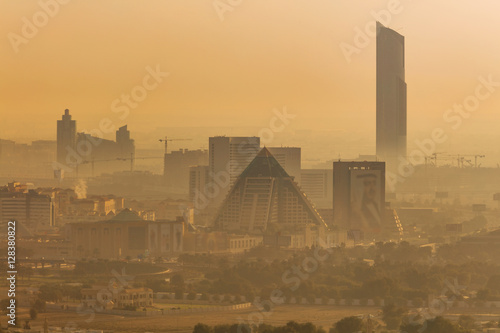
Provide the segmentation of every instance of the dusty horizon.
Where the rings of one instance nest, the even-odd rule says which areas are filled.
[[[267,127],[275,109],[286,108],[297,117],[276,140],[276,145],[300,146],[325,160],[343,156],[354,157],[358,154],[375,154],[375,38],[369,36],[370,26],[377,19],[406,37],[406,79],[408,86],[408,149],[416,148],[415,140],[426,140],[435,128],[443,128],[450,138],[437,150],[465,154],[484,153],[488,155],[483,164],[493,166],[500,162],[500,154],[490,143],[498,138],[494,124],[499,121],[500,95],[493,84],[490,96],[481,101],[476,110],[463,116],[451,110],[476,92],[480,77],[491,82],[500,82],[500,72],[496,60],[500,54],[500,46],[491,41],[500,24],[495,17],[497,3],[488,0],[479,6],[471,1],[436,3],[428,1],[348,1],[300,3],[253,1],[241,1],[229,8],[216,1],[197,2],[189,1],[170,3],[151,1],[145,4],[134,1],[62,1],[44,23],[42,3],[53,3],[49,0],[6,2],[0,3],[4,24],[0,29],[2,36],[0,106],[2,110],[0,138],[26,142],[37,139],[55,139],[55,124],[66,108],[70,109],[80,131],[96,129],[103,118],[109,118],[116,127],[127,124],[139,147],[154,149],[160,128],[192,128],[192,136],[215,135],[257,135],[259,128]],[[121,98],[144,84],[144,78],[154,70],[165,74],[146,82],[146,95],[125,115],[117,109],[127,105]],[[194,149],[204,147],[201,139],[185,146]],[[309,142],[303,142],[303,131],[311,133]],[[30,23],[36,30],[28,35]]]

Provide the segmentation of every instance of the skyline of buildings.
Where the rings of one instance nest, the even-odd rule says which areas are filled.
[[[127,169],[132,170],[134,161],[135,149],[135,144],[126,125],[119,127],[115,132],[115,141],[105,139],[89,133],[81,132],[77,132],[77,121],[70,116],[69,109],[66,109],[61,120],[57,120],[57,157],[58,167],[53,171],[74,172],[73,167],[78,178],[80,165],[87,164],[91,165],[90,176],[94,176],[98,173],[114,171]]]
[[[6,293],[1,301],[8,318],[0,323],[0,331],[104,333],[125,332],[261,333],[432,332],[461,333],[500,332],[500,152],[496,147],[500,80],[495,68],[500,51],[491,41],[497,25],[493,2],[402,2],[398,0],[313,2],[216,0],[201,5],[191,1],[91,1],[41,0],[4,2],[4,36],[2,104],[5,111],[0,122],[0,222],[4,225],[0,247],[5,249]]]
[[[236,183],[248,175],[249,162],[254,161],[259,151],[269,153],[269,158],[281,168],[290,182],[304,195],[317,216],[316,208],[322,209],[325,215],[333,216],[333,221],[338,221],[342,210],[337,205],[339,197],[348,198],[350,207],[364,203],[362,184],[376,183],[377,189],[382,186],[384,193],[379,195],[377,203],[361,213],[377,215],[377,224],[383,223],[383,214],[385,209],[385,169],[379,173],[362,174],[366,164],[379,162],[358,162],[359,168],[363,170],[349,171],[348,175],[339,169],[343,177],[348,177],[351,188],[337,193],[335,188],[338,177],[334,169],[303,169],[301,162],[302,152],[301,147],[269,147],[261,150],[260,137],[228,136],[210,136],[208,140],[209,150],[200,149],[196,150],[183,149],[167,152],[165,139],[163,174],[165,193],[174,193],[185,197],[193,204],[196,211],[200,195],[204,196],[205,203],[201,206],[215,211],[223,201],[225,205],[233,200]],[[395,31],[377,22],[376,79],[376,155],[360,155],[359,160],[368,157],[383,160],[388,171],[394,170],[400,156],[406,158],[407,140],[407,109],[405,71],[405,50],[404,37]],[[86,177],[105,174],[129,170],[129,176],[124,172],[123,177],[133,177],[135,155],[135,144],[126,125],[119,127],[116,131],[116,141],[100,138],[92,134],[77,132],[77,122],[66,108],[61,120],[57,120],[57,162],[76,169],[76,178],[79,178],[79,165],[88,164],[90,168],[83,175],[80,167],[80,176]],[[258,193],[259,185],[265,187],[273,193],[273,185],[258,184],[257,180],[252,188],[251,182],[243,186],[239,183],[240,191],[254,194],[254,199],[260,196],[272,198],[272,194]],[[245,212],[242,216],[252,221],[243,223],[247,229],[253,230],[255,209],[241,206],[241,210],[250,209],[250,215]],[[360,217],[354,222],[352,208],[347,215],[350,223],[359,229],[365,229],[367,221]],[[84,201],[72,204],[84,205]],[[137,173],[138,177],[147,175]],[[330,211],[333,203],[333,215]],[[211,218],[209,213],[204,218]],[[362,197],[354,198],[357,194]],[[215,218],[221,219],[220,215]]]

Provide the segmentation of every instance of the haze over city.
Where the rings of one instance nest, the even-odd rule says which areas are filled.
[[[374,153],[375,120],[375,38],[370,38],[366,46],[346,60],[341,48],[341,42],[355,46],[356,28],[363,29],[375,20],[373,13],[388,10],[388,1],[322,1],[308,2],[272,1],[243,1],[232,10],[224,12],[222,21],[211,1],[145,2],[126,1],[70,1],[26,44],[19,44],[17,54],[8,38],[2,39],[0,105],[3,111],[0,129],[2,138],[28,142],[34,139],[54,139],[54,119],[67,107],[77,115],[83,130],[97,128],[100,120],[107,115],[118,125],[124,124],[111,109],[111,103],[141,82],[147,66],[158,66],[170,75],[132,111],[126,120],[140,148],[156,148],[157,135],[147,135],[158,128],[186,127],[196,136],[199,127],[215,127],[208,135],[254,135],[269,122],[273,109],[285,106],[299,118],[286,128],[287,136],[275,144],[295,145],[305,131],[313,131],[311,140],[303,146],[305,156],[320,155],[323,160]],[[488,144],[498,138],[494,126],[499,120],[500,97],[495,93],[455,131],[443,118],[445,111],[474,92],[478,76],[500,77],[497,60],[500,55],[500,46],[493,41],[500,24],[496,18],[497,3],[492,0],[478,5],[471,1],[398,1],[397,14],[390,14],[388,26],[403,34],[409,41],[406,46],[406,73],[408,85],[408,146],[414,147],[414,140],[426,138],[435,127],[444,127],[451,137],[439,150],[467,154],[484,153],[488,155],[482,163],[494,166],[500,161],[497,149]],[[3,16],[1,34],[15,33],[22,36],[23,17],[31,18],[41,8],[36,1],[3,1],[0,5]],[[201,140],[188,143],[187,148],[198,148],[204,146]],[[23,127],[18,126],[18,115],[23,117]]]
[[[496,41],[500,25],[497,2],[464,0],[272,0],[15,0],[0,0],[1,35],[0,72],[0,272],[0,332],[152,333],[500,333],[500,151],[497,146],[500,100],[500,45]]]

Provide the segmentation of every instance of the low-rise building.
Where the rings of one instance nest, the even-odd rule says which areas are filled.
[[[263,244],[266,246],[300,249],[307,247],[320,247],[327,248],[341,246],[342,244],[346,245],[348,242],[347,232],[345,231],[330,230],[321,226],[309,225],[301,229],[298,229],[294,232],[281,232],[274,234],[268,234],[263,237]]]
[[[250,250],[251,248],[259,246],[263,244],[263,236],[249,235],[228,235],[228,252],[233,253],[241,253]]]
[[[121,258],[129,256],[133,258],[144,258],[150,256],[157,257],[177,255],[183,251],[184,221],[181,217],[174,221],[161,220],[153,221],[143,219],[139,214],[129,209],[124,209],[111,219],[92,223],[74,223],[67,226],[68,230],[67,235],[68,239],[73,245],[73,252],[76,257]]]
[[[144,287],[140,288],[110,288],[107,286],[95,286],[91,288],[85,288],[81,290],[82,298],[82,303],[84,307],[100,310],[125,309],[135,307],[148,307],[153,306],[153,290]]]

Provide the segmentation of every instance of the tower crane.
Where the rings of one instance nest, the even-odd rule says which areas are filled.
[[[135,157],[133,153],[131,153],[131,157],[129,158],[122,158],[118,157],[114,159],[97,160],[91,159],[93,160],[85,160],[80,163],[81,164],[91,164],[92,170],[92,176],[94,176],[94,163],[96,162],[100,163],[101,162],[124,161],[130,161],[130,171],[133,171],[133,165],[135,160],[140,159],[161,159],[164,157]],[[76,166],[77,173],[78,175],[78,163]]]
[[[457,160],[457,167],[464,167],[464,162],[470,163],[469,164],[471,167],[472,165],[472,161],[470,160],[465,159],[465,157],[474,157],[474,168],[477,168],[481,165],[479,164],[478,163],[478,158],[483,158],[486,156],[481,154],[477,154],[465,155],[460,154],[456,155],[448,155],[453,158],[454,156]]]
[[[475,161],[475,168],[477,168],[481,165],[479,164],[478,166],[478,158],[485,158],[485,155],[475,154],[477,155],[470,155],[474,157]]]
[[[437,168],[437,156],[440,154],[444,154],[444,152],[436,152],[432,154],[433,156],[434,162],[434,164]]]
[[[167,152],[167,145],[169,141],[189,141],[193,139],[177,139],[175,138],[169,139],[166,135],[164,139],[159,139],[160,142],[164,142],[165,144],[165,151],[164,153],[166,156]]]
[[[441,154],[444,154],[444,152],[435,152],[430,155],[432,156],[427,156],[426,155],[425,160],[426,165],[429,160],[432,161],[433,159],[434,163],[434,166],[437,167],[437,156]]]

